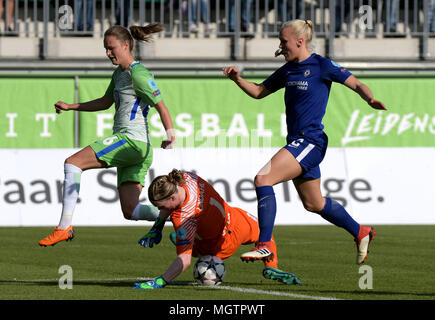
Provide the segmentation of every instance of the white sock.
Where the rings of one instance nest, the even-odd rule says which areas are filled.
[[[76,205],[79,193],[80,187],[80,182],[82,171],[81,169],[71,164],[64,164],[64,172],[65,174],[63,188],[63,199],[62,201],[63,205],[61,217],[58,227],[61,229],[66,229],[71,225],[73,213]]]
[[[159,215],[159,209],[156,207],[152,205],[143,205],[139,203],[134,210],[131,217],[131,220],[140,220],[155,221],[156,219]]]

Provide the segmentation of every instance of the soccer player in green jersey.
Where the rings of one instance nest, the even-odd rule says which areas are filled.
[[[113,131],[112,135],[96,141],[66,159],[64,164],[63,205],[60,223],[50,235],[38,242],[42,246],[53,245],[64,240],[70,240],[75,236],[71,225],[73,213],[78,197],[82,172],[89,169],[117,167],[117,183],[121,207],[125,218],[131,220],[155,220],[159,213],[156,207],[140,204],[139,199],[147,172],[152,162],[153,153],[149,138],[147,116],[151,107],[156,108],[169,138],[161,143],[161,148],[170,148],[175,141],[175,137],[172,119],[151,73],[140,63],[133,58],[132,52],[134,40],[143,41],[149,41],[151,34],[163,30],[159,24],[151,24],[144,27],[134,26],[127,28],[120,26],[113,26],[104,33],[104,46],[106,50],[106,54],[113,64],[118,66],[114,72],[108,88],[102,97],[94,100],[82,103],[70,104],[60,101],[55,104],[56,113],[72,110],[91,112],[109,109],[115,102],[115,111]]]

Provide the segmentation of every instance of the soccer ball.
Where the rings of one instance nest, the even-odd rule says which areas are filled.
[[[202,284],[208,286],[212,286],[219,285],[223,280],[226,273],[224,262],[217,256],[206,255],[204,256],[200,256],[196,262],[193,270],[194,278]]]

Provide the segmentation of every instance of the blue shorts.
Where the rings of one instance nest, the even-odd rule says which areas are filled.
[[[325,133],[320,140],[315,143],[309,140],[302,136],[293,140],[290,140],[288,144],[283,147],[291,153],[300,164],[304,172],[297,178],[306,178],[317,179],[321,177],[319,164],[321,163],[325,155],[327,147],[328,139]]]

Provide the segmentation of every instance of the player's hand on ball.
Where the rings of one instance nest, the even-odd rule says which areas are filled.
[[[149,232],[140,239],[139,239],[138,243],[142,246],[144,247],[148,247],[153,248],[154,244],[159,244],[162,238],[162,231],[156,228],[152,228]]]

